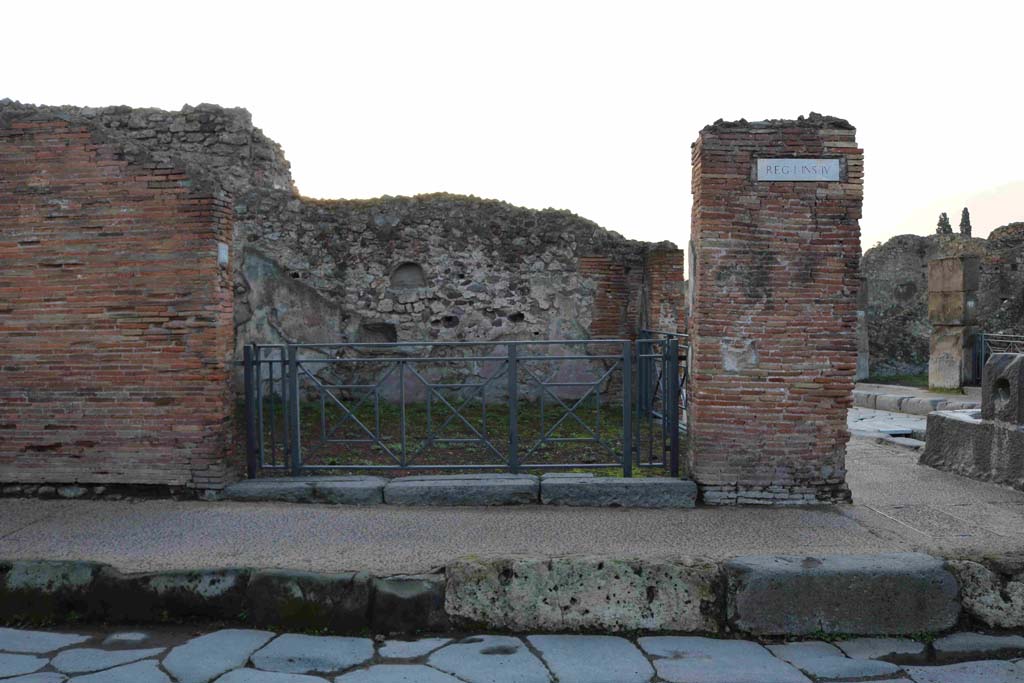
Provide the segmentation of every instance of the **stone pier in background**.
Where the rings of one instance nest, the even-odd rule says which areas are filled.
[[[857,367],[857,306],[861,208],[863,192],[863,154],[855,139],[855,129],[845,120],[813,114],[795,121],[719,122],[702,130],[693,148],[693,201],[690,313],[691,359],[689,467],[708,504],[834,501],[850,499],[845,481],[846,417]]]
[[[930,387],[942,389],[959,389],[972,377],[974,325],[976,321],[977,293],[979,278],[979,259],[975,256],[955,256],[930,260],[928,270],[928,313],[932,328],[930,343],[928,378]]]

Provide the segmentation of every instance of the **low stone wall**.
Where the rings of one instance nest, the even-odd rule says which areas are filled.
[[[975,479],[1008,485],[1019,490],[1024,490],[1024,426],[982,420],[980,411],[976,410],[935,411],[928,415],[926,445],[920,460],[921,464],[948,471]]]

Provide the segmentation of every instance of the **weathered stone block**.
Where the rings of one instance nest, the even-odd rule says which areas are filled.
[[[383,488],[387,482],[386,478],[370,476],[353,476],[349,477],[314,477],[246,480],[227,486],[223,495],[230,500],[243,501],[267,501],[340,504],[345,505],[374,505],[383,503]]]
[[[458,560],[447,567],[446,611],[454,621],[497,629],[555,631],[595,630],[616,632],[637,630],[714,631],[718,629],[715,588],[719,574],[716,565],[652,560],[622,560],[578,557],[547,559]]]
[[[993,481],[1024,491],[1024,427],[981,420],[979,411],[974,410],[958,411],[937,411],[928,415],[925,447],[919,463],[983,481]]]
[[[256,571],[250,578],[247,592],[248,618],[254,625],[279,627],[283,630],[326,629],[333,632],[350,632],[368,627],[371,599],[371,578],[365,573],[345,573],[332,575],[280,570]]]
[[[985,364],[982,381],[982,419],[993,420],[1009,423],[1013,425],[1024,425],[1024,354],[999,353],[991,356]]]
[[[961,326],[935,326],[931,334],[929,358],[929,386],[937,388],[954,389],[962,387],[967,375],[972,356],[973,332],[972,328]]]
[[[875,405],[875,409],[892,412],[901,412],[901,405],[908,397],[902,395],[882,394],[876,396]]]
[[[951,257],[933,259],[928,264],[928,292],[963,292],[974,291],[978,289],[980,275],[979,266],[980,260],[975,256],[955,256]]]
[[[541,500],[543,504],[574,506],[651,508],[694,508],[698,490],[697,485],[693,481],[662,478],[634,478],[604,477],[541,479]]]
[[[531,475],[493,474],[473,475],[412,476],[389,482],[384,489],[384,499],[387,504],[402,505],[463,506],[480,506],[534,504],[538,503],[540,485],[538,477]]]
[[[91,610],[91,587],[105,565],[89,562],[32,560],[23,560],[0,565],[0,619],[15,619],[27,621],[49,621],[66,618],[70,614],[86,615]]]
[[[960,583],[962,605],[967,614],[990,628],[1001,629],[1016,629],[1024,627],[1024,581],[1002,577],[981,563],[968,560],[953,560],[948,564]]]
[[[372,625],[376,632],[387,633],[408,633],[422,631],[442,632],[448,628],[449,622],[445,609],[445,576],[438,575],[425,575],[380,577],[373,579],[373,604]]]
[[[977,315],[977,298],[975,292],[959,292],[929,291],[928,296],[928,319],[934,325],[972,325],[976,323]]]
[[[240,569],[222,569],[164,572],[141,574],[122,574],[109,567],[105,567],[97,576],[90,595],[91,611],[99,618],[114,621],[144,623],[172,619],[207,618],[217,620],[236,617],[244,613],[249,570]]]
[[[944,630],[955,624],[960,612],[957,581],[939,559],[916,553],[893,553],[876,555],[815,557],[759,556],[737,558],[725,564],[727,621],[737,631],[761,635],[807,635],[819,632],[857,635],[884,634],[906,634]]]

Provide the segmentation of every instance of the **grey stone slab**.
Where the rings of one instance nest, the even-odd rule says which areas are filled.
[[[385,659],[416,659],[427,655],[452,641],[450,638],[425,638],[412,641],[388,640],[379,648],[379,656]]]
[[[55,672],[40,672],[23,676],[19,676],[14,678],[4,679],[4,683],[64,683],[68,678],[62,674]]]
[[[248,630],[226,629],[195,638],[184,644],[174,648],[163,660],[163,667],[180,683],[206,683],[225,672],[245,665],[251,655],[270,640],[275,635],[271,632]]]
[[[433,477],[420,476],[408,477],[390,482],[384,489],[385,503],[397,505],[462,506],[485,506],[535,504],[539,502],[540,481],[538,477],[529,475],[494,474],[490,475],[441,475]]]
[[[76,648],[61,652],[51,662],[53,667],[59,671],[68,674],[86,673],[108,669],[156,656],[164,652],[165,648],[134,649],[120,650],[106,650],[91,648]]]
[[[372,593],[371,577],[363,572],[331,574],[286,570],[265,570],[252,573],[247,588],[248,615],[253,625],[290,631],[323,629],[332,632],[351,632],[366,627]]]
[[[323,503],[349,505],[373,505],[383,503],[383,488],[387,482],[386,478],[370,476],[351,476],[353,477],[259,479],[242,481],[228,486],[224,491],[224,495],[228,500],[245,501],[269,501],[311,503]]]
[[[89,636],[38,631],[21,630],[9,628],[0,628],[0,651],[37,654],[51,652],[87,641]]]
[[[461,683],[458,679],[450,675],[424,665],[410,664],[403,665],[391,664],[382,664],[345,674],[335,679],[335,683]]]
[[[288,673],[324,673],[339,672],[368,662],[374,656],[374,647],[371,639],[363,638],[328,636],[315,636],[296,634],[286,634],[278,637],[252,655],[251,660],[256,668],[268,671]]]
[[[960,612],[958,583],[941,560],[919,553],[884,553],[871,555],[791,556],[752,556],[736,558],[724,564],[727,581],[727,618],[731,626],[739,631],[762,635],[809,635],[817,632],[872,635],[881,633],[894,635],[947,630],[956,623]]]
[[[27,654],[14,654],[0,653],[0,679],[26,674],[34,673],[49,664],[47,659]]]
[[[906,667],[905,670],[915,683],[1024,683],[1024,672],[1019,665],[1003,661],[988,660],[940,666]]]
[[[653,663],[659,677],[671,683],[810,683],[809,679],[792,666],[775,657],[762,646],[749,641],[721,640],[699,637],[657,636],[640,638],[637,643],[647,654],[654,658]]]
[[[566,479],[593,478],[596,475],[592,472],[551,472],[540,475],[542,484],[546,480]]]
[[[146,660],[70,679],[75,683],[171,683],[171,679],[159,668],[157,662],[152,660]]]
[[[476,636],[444,647],[432,653],[426,662],[431,666],[470,683],[550,683],[551,678],[546,668],[519,639],[507,636]]]
[[[103,640],[103,645],[109,645],[113,646],[122,645],[133,645],[142,643],[150,639],[150,634],[143,632],[118,632],[110,635]]]
[[[820,681],[848,680],[860,678],[874,678],[884,676],[898,676],[901,672],[901,668],[891,663],[869,659],[853,659],[846,657],[840,649],[827,643],[819,641],[809,641],[766,646],[775,656],[791,664],[810,676]]]
[[[632,643],[625,639],[611,636],[563,635],[528,636],[528,641],[538,651],[550,670],[560,683],[645,683],[653,677],[654,671],[650,663]]]
[[[857,659],[892,659],[903,661],[924,657],[926,649],[924,643],[904,638],[874,638],[868,637],[840,641],[835,644],[848,656]]]
[[[449,628],[449,620],[444,608],[446,580],[444,574],[426,574],[426,575],[375,577],[373,581],[373,596],[372,628],[377,632],[386,633],[443,632]]]
[[[900,412],[900,407],[903,401],[909,398],[908,396],[885,394],[876,395],[875,408],[879,410],[891,412]]]
[[[953,660],[995,658],[1009,658],[1024,655],[1024,637],[1017,635],[992,635],[970,632],[959,632],[936,639],[933,643],[934,651],[937,659],[946,661]]]
[[[693,481],[665,478],[631,478],[611,477],[541,479],[541,503],[555,505],[602,507],[659,508],[694,508],[697,495],[697,486]]]
[[[228,672],[217,679],[215,683],[325,683],[325,679],[320,677],[291,673],[269,672],[246,668],[241,668]]]

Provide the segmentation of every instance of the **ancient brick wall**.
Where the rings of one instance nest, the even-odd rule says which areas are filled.
[[[845,121],[816,115],[797,121],[718,123],[703,130],[693,148],[693,243],[695,270],[691,275],[693,306],[688,324],[692,346],[690,404],[690,467],[708,503],[832,500],[848,498],[845,480],[846,412],[850,406],[856,362],[856,309],[863,172],[862,151],[857,148],[854,129]],[[766,182],[755,179],[758,157],[839,158],[841,165],[841,182]]]
[[[665,331],[686,332],[686,299],[685,254],[683,250],[673,250],[663,249],[649,251],[645,261],[645,275],[644,279],[647,284],[647,311],[645,324],[651,329]]]
[[[0,367],[0,482],[139,483],[214,489],[235,475],[227,454],[230,445],[228,423],[233,405],[228,379],[233,342],[230,255],[233,205],[218,183],[203,174],[149,155],[143,147],[119,144],[84,117],[0,105],[0,327],[4,343]]]

